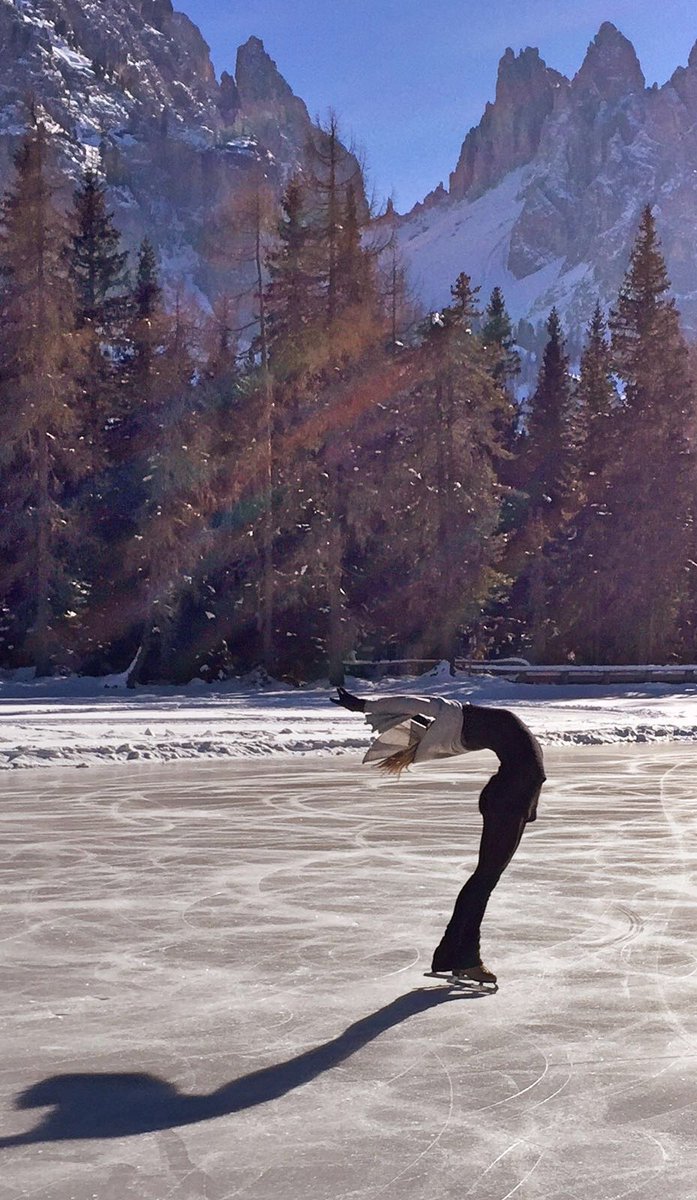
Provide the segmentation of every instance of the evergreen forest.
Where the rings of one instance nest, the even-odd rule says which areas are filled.
[[[195,303],[184,288],[165,291],[155,248],[147,239],[132,256],[123,248],[100,176],[88,171],[76,187],[59,173],[40,123],[25,136],[0,216],[0,669],[34,666],[37,674],[128,672],[129,684],[219,679],[261,667],[274,677],[297,682],[324,676],[339,682],[348,658],[485,659],[522,655],[534,662],[602,663],[694,661],[697,620],[696,468],[697,406],[691,378],[692,349],[683,337],[651,208],[645,208],[618,297],[608,313],[598,305],[587,326],[580,358],[572,363],[559,313],[549,313],[533,394],[519,403],[520,353],[501,289],[484,298],[462,263],[454,262],[450,304],[438,313],[418,314],[399,260],[391,211],[370,225],[362,178],[347,177],[333,118],[279,199],[260,171],[249,170],[249,187],[201,232],[222,262],[244,267],[245,294],[220,294],[211,308]]]

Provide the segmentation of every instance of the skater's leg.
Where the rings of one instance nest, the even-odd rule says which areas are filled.
[[[451,919],[433,957],[432,969],[437,971],[469,966],[479,963],[479,937],[481,923],[491,894],[518,847],[525,827],[526,816],[518,810],[512,810],[502,805],[483,805],[483,827],[477,868],[459,893]]]

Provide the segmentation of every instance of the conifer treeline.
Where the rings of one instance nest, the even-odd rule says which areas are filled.
[[[362,179],[348,175],[334,120],[310,149],[306,170],[288,182],[280,208],[261,173],[252,172],[244,198],[212,218],[210,234],[221,262],[246,262],[250,286],[244,298],[221,295],[205,316],[178,291],[165,305],[155,252],[147,240],[129,264],[97,176],[87,173],[67,214],[54,201],[49,141],[40,125],[30,133],[17,156],[15,180],[4,200],[0,249],[0,666],[103,673],[128,669],[130,683],[215,678],[262,664],[272,674],[301,679],[328,673],[336,680],[349,653],[427,658],[524,654],[538,661],[618,662],[693,658],[697,603],[695,530],[695,403],[685,348],[650,209],[645,210],[625,280],[608,322],[599,306],[588,328],[579,371],[572,375],[559,316],[552,310],[537,386],[522,415],[512,397],[519,362],[503,295],[497,287],[482,314],[469,276],[457,275],[449,307],[415,324],[394,239],[366,237]]]

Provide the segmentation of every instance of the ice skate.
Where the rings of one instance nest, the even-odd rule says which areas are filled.
[[[495,985],[497,982],[497,976],[485,966],[480,963],[466,967],[453,969],[451,973],[451,979],[455,982],[461,982],[465,983],[470,982],[485,985]]]

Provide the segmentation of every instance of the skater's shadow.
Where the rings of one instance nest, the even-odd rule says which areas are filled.
[[[425,988],[413,990],[351,1025],[336,1038],[284,1062],[267,1067],[234,1080],[208,1095],[187,1096],[163,1079],[144,1073],[76,1073],[51,1076],[37,1083],[19,1095],[14,1105],[18,1109],[53,1106],[33,1130],[0,1139],[0,1148],[48,1141],[122,1137],[195,1123],[233,1113],[277,1099],[341,1063],[385,1031],[418,1014],[445,1003],[483,997],[484,993],[453,991],[443,988]]]

